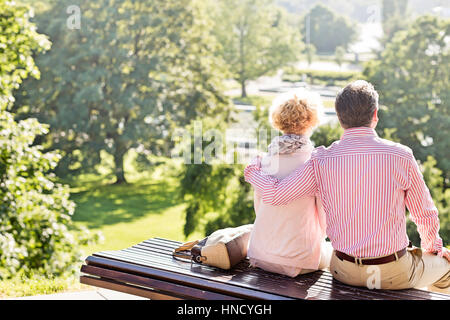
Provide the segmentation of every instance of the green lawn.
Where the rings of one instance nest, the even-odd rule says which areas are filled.
[[[335,101],[331,99],[324,99],[322,100],[324,107],[324,108],[329,109],[334,109],[335,107]]]
[[[86,248],[88,254],[96,251],[121,249],[152,237],[163,237],[181,241],[187,240],[183,236],[184,214],[184,205],[178,197],[176,183],[172,177],[168,182],[155,174],[156,178],[131,183],[127,185],[101,185],[85,191],[74,193],[71,198],[77,203],[77,209],[73,219],[78,223],[87,226],[90,230],[103,232],[104,238],[103,243]],[[199,236],[199,234],[190,237]]]
[[[29,278],[25,278],[18,276],[14,277],[16,278],[0,281],[0,299],[18,297],[40,295],[51,294],[60,292],[75,291],[79,291],[91,289],[92,287],[80,284],[77,277],[57,278],[50,279],[40,276],[36,276]]]
[[[175,176],[177,168],[172,160],[144,172],[138,172],[132,167],[132,155],[126,159],[127,177],[129,184],[123,185],[112,185],[113,178],[107,174],[102,176],[88,175],[83,175],[71,182],[71,199],[77,204],[73,219],[78,224],[84,225],[93,231],[101,231],[104,237],[103,242],[98,244],[86,247],[84,251],[86,256],[94,252],[105,250],[116,250],[125,248],[152,237],[162,237],[182,241],[187,241],[200,238],[204,235],[199,231],[194,233],[186,240],[183,234],[184,216],[184,204],[178,195],[178,180]],[[17,278],[0,282],[0,298],[47,294],[65,291],[81,290],[93,288],[79,284],[77,277],[48,279],[37,277],[30,279]],[[107,168],[102,171],[108,172]]]
[[[104,237],[104,242],[86,248],[86,254],[90,254],[96,251],[122,249],[152,237],[163,237],[181,241],[195,239],[202,236],[201,232],[194,233],[187,239],[183,236],[184,216],[184,204],[179,195],[177,174],[179,167],[170,159],[149,171],[138,172],[133,168],[130,157],[126,163],[128,184],[122,185],[111,185],[112,180],[106,177],[101,178],[84,176],[72,187],[71,199],[76,202],[76,210],[73,219],[76,223],[87,226],[91,231],[101,231]]]
[[[241,103],[255,105],[253,106],[266,107],[270,107],[274,98],[278,95],[274,94],[271,94],[269,95],[250,95],[244,98],[240,96],[236,96],[232,97],[233,100]]]

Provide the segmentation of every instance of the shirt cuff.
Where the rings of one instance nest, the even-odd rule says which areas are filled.
[[[444,252],[443,249],[443,242],[441,238],[437,238],[439,239],[436,239],[435,243],[433,247],[433,248],[437,253],[439,257],[443,257]]]
[[[258,168],[261,168],[261,157],[259,156],[254,157],[250,162],[249,165],[250,166],[260,169]]]
[[[259,156],[256,156],[258,157],[253,158],[244,170],[244,175],[245,181],[250,182],[252,174],[252,172],[259,171],[260,171],[261,165],[261,160]]]
[[[432,246],[425,249],[426,252],[435,253],[440,257],[443,257],[444,252],[443,251],[443,242],[441,238],[436,238]]]

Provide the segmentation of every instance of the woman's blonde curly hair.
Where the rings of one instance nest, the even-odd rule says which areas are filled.
[[[320,114],[323,108],[319,95],[308,92],[304,90],[299,90],[286,93],[281,95],[275,99],[271,108],[270,119],[273,127],[281,131],[285,134],[303,134],[318,125]]]

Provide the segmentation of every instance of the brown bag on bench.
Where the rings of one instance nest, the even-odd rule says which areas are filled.
[[[231,268],[241,261],[246,258],[249,239],[253,224],[249,224],[234,228],[228,228],[217,230],[207,237],[203,239],[185,243],[173,251],[173,256],[177,258],[188,259],[195,262],[216,267],[227,270]]]

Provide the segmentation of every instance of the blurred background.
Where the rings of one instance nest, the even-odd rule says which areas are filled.
[[[450,8],[448,0],[100,0],[95,1],[69,0],[0,0],[0,298],[77,290],[84,287],[77,281],[77,273],[84,258],[95,251],[123,249],[151,237],[163,237],[181,241],[198,239],[220,228],[252,223],[254,219],[252,189],[243,179],[244,163],[219,161],[195,163],[173,155],[181,150],[188,150],[188,160],[217,141],[207,135],[195,143],[195,123],[200,123],[203,131],[214,130],[223,134],[228,151],[236,158],[240,152],[263,152],[271,137],[254,133],[270,129],[268,110],[274,97],[289,90],[303,88],[321,94],[325,109],[323,121],[312,137],[315,144],[328,146],[342,135],[334,108],[334,100],[338,90],[353,80],[364,79],[373,83],[380,95],[380,120],[377,131],[380,136],[412,147],[440,213],[442,238],[447,246],[450,242]],[[413,224],[408,221],[408,234],[415,245],[420,246],[420,239]]]

